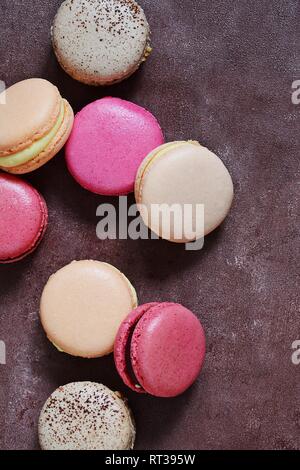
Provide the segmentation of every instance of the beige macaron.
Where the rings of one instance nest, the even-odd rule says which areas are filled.
[[[48,338],[60,351],[76,356],[87,358],[95,358],[110,354],[113,350],[115,338],[120,325],[125,318],[137,305],[137,298],[135,290],[127,278],[116,268],[106,263],[90,260],[75,261],[61,269],[51,276],[42,293],[40,308],[40,316],[42,324]]]
[[[135,186],[135,197],[142,217],[145,223],[154,233],[163,238],[178,243],[187,243],[204,237],[218,227],[226,217],[232,204],[234,193],[231,176],[220,158],[197,142],[193,141],[179,141],[162,145],[153,151],[142,163],[137,174]]]
[[[91,85],[110,85],[121,81],[132,75],[147,58],[151,52],[150,41],[150,29],[143,9],[133,0],[65,0],[61,5],[54,20],[52,30],[52,39],[54,51],[61,66],[70,76],[79,81]]]
[[[37,169],[46,163],[60,151],[66,142],[71,132],[74,119],[73,110],[67,101],[62,98],[56,86],[44,79],[34,78],[19,82],[2,92],[0,100],[3,104],[0,105],[0,169],[10,173],[19,174],[27,173]]]
[[[75,382],[59,387],[47,400],[40,414],[38,429],[39,440],[42,450],[131,450],[134,445],[136,432],[133,418],[125,400],[122,399],[119,393],[115,393],[105,386],[97,383],[89,382]]]

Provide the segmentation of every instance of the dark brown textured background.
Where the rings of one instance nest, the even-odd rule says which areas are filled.
[[[49,394],[59,385],[76,380],[96,380],[127,394],[137,422],[137,449],[300,449],[300,368],[291,363],[291,342],[300,338],[299,315],[299,138],[300,108],[291,104],[291,83],[300,77],[300,0],[141,0],[152,28],[154,53],[144,67],[128,81],[107,89],[94,89],[73,81],[58,66],[50,46],[50,25],[61,0],[0,0],[0,78],[9,85],[29,77],[43,77],[55,83],[77,111],[92,100],[107,95],[120,96],[150,109],[158,117],[168,140],[197,139],[221,156],[233,176],[236,194],[234,207],[223,227],[207,238],[205,248],[199,252],[185,252],[183,247],[160,241],[99,241],[96,236],[96,208],[100,203],[114,200],[90,194],[76,184],[66,170],[63,152],[42,169],[25,178],[42,192],[49,206],[50,224],[44,240],[36,253],[18,264],[0,267],[0,338],[7,344],[7,366],[0,366],[0,449],[38,449],[37,422],[40,409]],[[56,351],[46,339],[38,320],[39,300],[43,287],[51,273],[73,260],[87,258],[103,260],[120,268],[136,286],[140,302],[168,300],[181,302],[198,314],[206,330],[208,343],[207,358],[202,376],[184,396],[167,400],[135,395],[123,386],[115,370],[112,357],[89,361],[72,358]]]

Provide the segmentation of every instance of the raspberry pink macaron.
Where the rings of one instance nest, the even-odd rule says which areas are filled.
[[[146,156],[164,141],[163,133],[157,120],[150,112],[135,104],[118,98],[107,97],[91,103],[84,108],[76,115],[73,130],[66,147],[66,160],[69,171],[78,183],[86,189],[97,194],[112,196],[126,195],[134,190],[134,184],[138,168]]]
[[[116,367],[125,384],[135,391],[141,393],[147,393],[159,397],[173,397],[181,394],[191,386],[198,376],[203,366],[205,355],[205,336],[203,328],[199,320],[191,311],[179,304],[163,302],[165,303],[150,303],[141,306],[132,311],[120,327],[115,343],[114,354]]]
[[[0,263],[8,263],[20,260],[34,251],[42,239],[47,226],[48,214],[46,203],[41,195],[30,185],[21,179],[11,175],[0,173]]]

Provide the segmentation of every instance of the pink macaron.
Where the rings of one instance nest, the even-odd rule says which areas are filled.
[[[41,241],[47,227],[48,213],[46,204],[42,196],[29,184],[17,177],[8,174],[0,173],[0,263],[10,263],[21,259],[33,252]]]
[[[86,189],[97,194],[111,196],[125,195],[133,191],[137,170],[146,156],[164,141],[163,133],[157,120],[150,112],[135,104],[118,98],[107,97],[93,102],[85,107],[76,115],[73,130],[66,147],[66,160],[69,171],[78,183]]]
[[[116,367],[125,384],[133,390],[139,393],[147,393],[159,397],[174,397],[183,393],[193,384],[201,371],[205,356],[205,333],[199,320],[191,311],[179,304],[163,302],[165,303],[151,303],[143,305],[133,310],[121,325],[115,342],[114,355]]]

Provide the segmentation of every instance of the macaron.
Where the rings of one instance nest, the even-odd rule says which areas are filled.
[[[86,189],[96,194],[114,196],[125,195],[133,191],[137,170],[147,154],[164,142],[163,133],[156,119],[150,112],[135,104],[118,98],[107,97],[96,101],[86,106],[76,115],[73,129],[66,147],[66,160],[69,171],[78,183]]]
[[[40,316],[42,325],[49,339],[59,351],[75,356],[86,358],[95,358],[109,354],[113,351],[115,338],[120,324],[137,304],[136,292],[127,278],[117,269],[111,265],[98,261],[84,260],[82,261],[75,261],[61,269],[50,277],[43,291],[40,306]]]
[[[114,392],[102,384],[90,382],[75,382],[59,387],[47,400],[40,414],[38,426],[38,433],[41,450],[129,450],[133,449],[136,434],[134,421],[130,410],[126,402],[118,392]]]
[[[191,242],[207,235],[219,226],[225,219],[231,207],[234,194],[232,179],[227,169],[219,157],[195,141],[179,141],[162,145],[149,154],[141,164],[137,173],[135,185],[135,198],[145,224],[157,235],[172,242],[183,243]],[[173,218],[167,210],[164,214],[162,208],[174,209]]]
[[[48,218],[48,214],[46,202],[39,192],[26,182],[15,176],[3,173],[0,173],[0,263],[11,263],[22,259],[34,251],[41,241],[46,230]]]
[[[54,51],[61,66],[70,76],[79,81],[91,85],[110,85],[121,81],[132,75],[148,57],[152,50],[150,46],[150,29],[143,9],[133,0],[67,0],[62,3],[55,17],[52,29],[52,39]]]
[[[132,311],[124,321],[119,329],[115,343],[114,352],[115,363],[118,371],[125,384],[133,390],[139,393],[147,393],[157,397],[174,397],[183,393],[194,383],[202,368],[205,356],[205,333],[199,320],[191,311],[179,304],[163,302],[164,303],[151,303],[140,306]]]
[[[0,106],[0,169],[13,174],[24,174],[35,170],[42,166],[55,156],[61,149],[67,140],[71,131],[74,117],[72,109],[67,101],[62,98],[56,86],[44,79],[32,78],[15,84],[2,93],[6,94],[1,101],[5,103]]]

